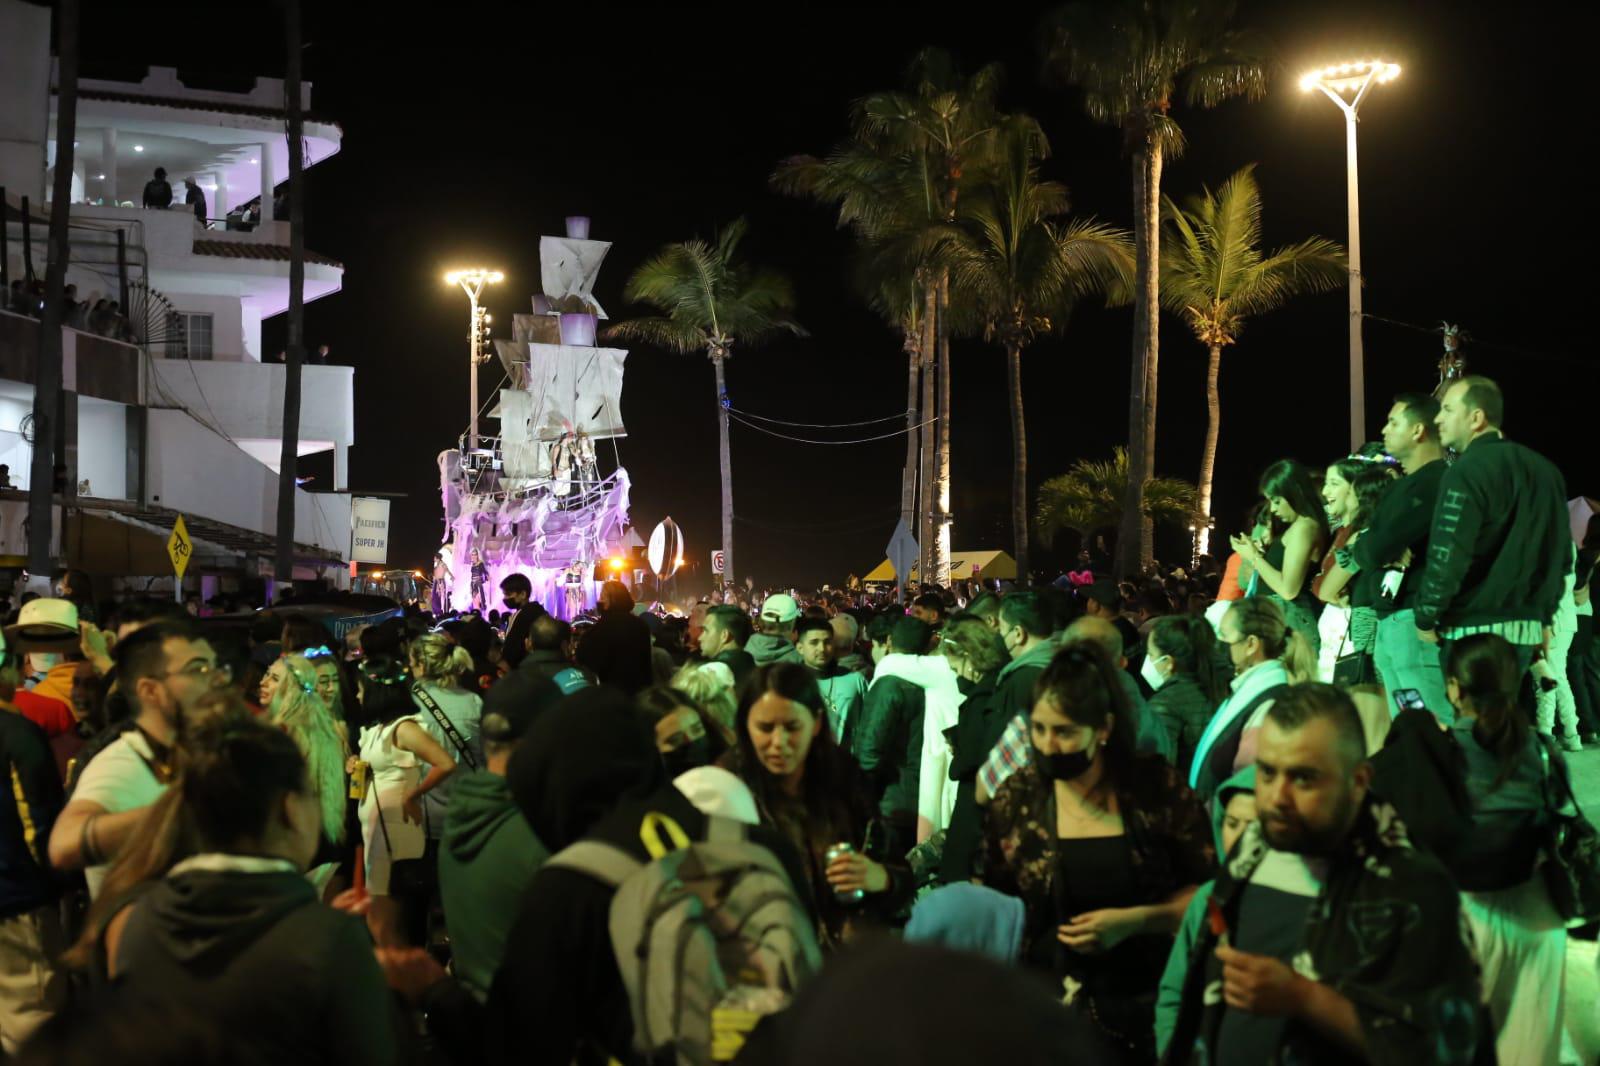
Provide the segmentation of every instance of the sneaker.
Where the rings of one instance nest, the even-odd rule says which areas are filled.
[[[1567,752],[1581,752],[1583,749],[1583,742],[1575,735],[1571,735],[1561,738],[1561,745],[1563,750]]]

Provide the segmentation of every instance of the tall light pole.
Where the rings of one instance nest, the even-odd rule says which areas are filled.
[[[1362,341],[1362,315],[1357,158],[1357,125],[1359,106],[1374,85],[1391,81],[1400,74],[1400,66],[1381,59],[1346,63],[1309,72],[1301,78],[1299,84],[1302,91],[1320,90],[1341,109],[1346,119],[1348,227],[1350,427],[1352,452],[1359,448],[1367,439],[1364,404],[1364,357]]]
[[[476,268],[449,272],[445,278],[447,284],[458,285],[468,296],[470,303],[470,404],[471,410],[465,451],[469,454],[478,447],[478,367],[489,358],[489,353],[484,350],[488,332],[489,317],[478,301],[485,286],[501,282],[505,276],[499,271]]]

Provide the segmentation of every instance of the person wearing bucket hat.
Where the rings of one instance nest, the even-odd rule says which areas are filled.
[[[68,599],[38,597],[22,607],[17,622],[5,629],[7,644],[25,656],[34,674],[41,675],[31,688],[17,691],[15,702],[22,714],[42,728],[48,737],[54,738],[72,730],[77,721],[72,709],[72,685],[82,641],[77,606]]]

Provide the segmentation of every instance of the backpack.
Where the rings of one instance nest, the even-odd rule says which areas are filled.
[[[779,860],[766,848],[750,841],[743,823],[709,815],[704,840],[692,841],[674,819],[655,811],[646,814],[640,835],[652,858],[646,863],[613,845],[591,840],[570,845],[544,864],[580,872],[616,889],[609,911],[609,930],[616,962],[629,998],[635,1050],[648,1061],[700,1066],[713,1062],[713,1013],[733,989],[765,988],[783,1000],[820,969],[821,956],[811,922]],[[715,1027],[718,1044],[754,1022],[725,1019]]]

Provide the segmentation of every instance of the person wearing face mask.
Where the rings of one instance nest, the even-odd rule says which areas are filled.
[[[1204,799],[1211,798],[1221,783],[1254,760],[1255,736],[1274,700],[1282,696],[1289,685],[1314,678],[1315,656],[1302,634],[1286,624],[1282,607],[1272,598],[1256,596],[1234,601],[1218,625],[1218,641],[1224,646],[1234,673],[1230,692],[1206,726],[1197,743],[1188,778],[1190,786]]]
[[[989,806],[981,878],[986,885],[1023,899],[1026,911],[1021,962],[1060,981],[1064,1001],[1086,1015],[1125,1064],[1152,1061],[1155,989],[1191,895],[1215,871],[1215,844],[1203,807],[1165,760],[1135,752],[1126,696],[1113,665],[1098,646],[1079,641],[1062,649],[1038,680],[1030,719],[1031,761],[1003,783]]]
[[[635,701],[640,713],[651,727],[668,777],[674,778],[692,769],[713,764],[731,747],[731,739],[717,721],[695,700],[684,692],[665,686],[654,686],[639,693]]]
[[[1140,675],[1153,691],[1146,708],[1166,730],[1176,753],[1175,764],[1186,780],[1196,748],[1213,712],[1228,694],[1226,679],[1222,676],[1212,626],[1202,618],[1170,616],[1157,621],[1146,641],[1146,651]]]

